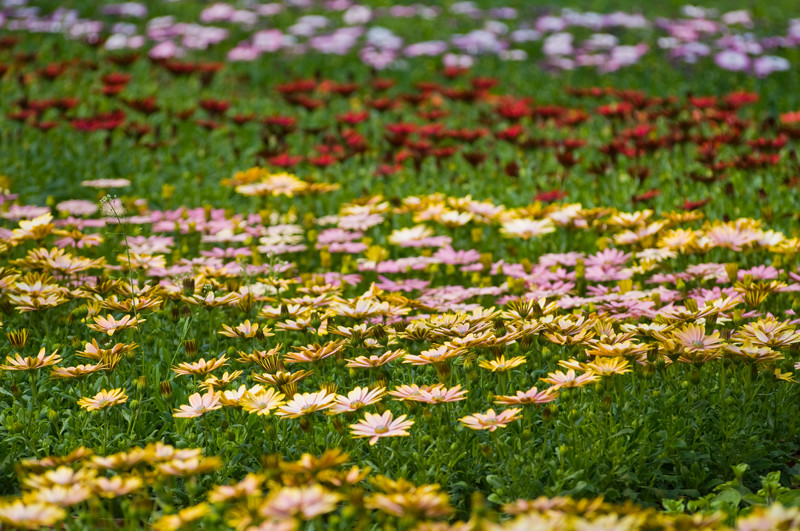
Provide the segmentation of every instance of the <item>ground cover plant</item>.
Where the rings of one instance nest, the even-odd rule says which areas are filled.
[[[800,25],[780,2],[761,12],[689,6],[643,12],[600,3],[568,9],[464,2],[401,6],[344,2],[98,4],[6,1],[0,14],[0,307],[5,338],[0,355],[0,524],[15,527],[203,529],[792,529],[800,526],[798,393],[800,288],[798,214],[800,99],[785,87],[796,81]]]

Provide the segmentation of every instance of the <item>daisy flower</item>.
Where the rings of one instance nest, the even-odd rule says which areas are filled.
[[[213,391],[209,391],[202,395],[195,393],[189,397],[189,405],[181,405],[180,409],[176,409],[173,416],[179,418],[192,418],[200,416],[209,411],[220,409],[221,407],[219,394]]]
[[[419,386],[415,384],[409,385],[402,385],[387,393],[392,396],[397,400],[404,401],[422,401],[423,394],[431,389],[433,386]]]
[[[421,391],[421,395],[418,401],[431,404],[438,404],[465,400],[468,390],[462,390],[460,384],[459,384],[449,389],[442,385],[436,385],[425,391]]]
[[[599,357],[592,362],[585,365],[586,369],[592,373],[601,376],[606,376],[616,374],[624,374],[631,371],[629,361],[621,357]]]
[[[407,353],[402,349],[396,349],[398,350],[389,351],[384,353],[379,356],[373,355],[368,358],[364,356],[359,356],[353,359],[347,359],[346,367],[351,368],[365,368],[369,369],[378,367],[386,364],[402,356]]]
[[[54,365],[60,362],[62,358],[57,354],[57,350],[51,354],[47,355],[44,347],[42,347],[36,357],[29,357],[23,358],[17,353],[14,357],[6,356],[6,364],[0,366],[0,370],[13,371],[31,371]]]
[[[53,367],[51,375],[54,378],[78,378],[98,371],[108,369],[104,364],[88,364],[86,365],[79,365],[75,367]]]
[[[314,393],[296,393],[288,403],[279,408],[277,415],[284,418],[298,418],[310,413],[330,408],[334,403],[336,396],[334,393],[329,393],[324,390]]]
[[[508,405],[542,404],[554,401],[558,397],[557,393],[547,389],[540,391],[535,386],[526,391],[517,391],[515,395],[501,395],[496,397],[494,402],[498,404]]]
[[[285,397],[282,393],[277,392],[272,388],[265,390],[260,390],[256,392],[246,392],[242,398],[238,401],[243,410],[249,413],[254,413],[260,416],[268,415],[273,410],[282,405]]]
[[[61,508],[53,504],[36,501],[26,502],[17,498],[17,500],[5,502],[0,502],[0,522],[13,527],[22,527],[32,529],[54,525],[66,517],[66,512]]]
[[[342,496],[337,493],[328,491],[318,484],[312,484],[307,486],[295,487],[285,487],[273,492],[261,507],[260,514],[266,517],[279,518],[283,520],[298,516],[305,520],[311,520],[320,515],[334,511]]]
[[[78,400],[78,405],[90,412],[103,409],[109,407],[120,404],[125,403],[129,398],[123,389],[117,388],[109,391],[105,390],[102,390],[92,398],[85,397]]]
[[[548,374],[548,378],[542,378],[541,381],[551,384],[553,390],[564,388],[582,387],[591,383],[598,381],[601,378],[596,374],[589,372],[578,376],[575,370],[571,369],[565,373],[561,371],[557,371]]]
[[[716,332],[710,335],[705,335],[705,326],[690,324],[681,330],[673,333],[672,336],[685,351],[689,353],[712,352],[724,346],[724,344],[720,337],[720,334]]]
[[[373,389],[357,387],[345,395],[336,395],[335,402],[328,414],[335,414],[348,412],[352,412],[372,404],[379,402],[387,390],[383,387],[377,387]]]
[[[394,419],[391,411],[386,411],[381,415],[366,413],[365,418],[358,423],[350,425],[351,431],[354,438],[359,438],[370,437],[369,445],[374,445],[380,437],[401,436],[408,436],[409,434],[406,430],[412,426],[414,422],[410,420],[405,420],[407,415],[402,415],[396,419]]]
[[[498,359],[487,361],[485,360],[478,363],[479,367],[495,372],[504,372],[526,363],[525,357],[519,356],[506,360],[504,356],[500,356]]]
[[[89,324],[87,325],[90,329],[108,334],[109,336],[113,336],[116,331],[128,328],[137,328],[139,323],[146,321],[145,319],[139,319],[128,314],[118,321],[110,314],[106,317],[98,316],[94,317],[95,324]]]
[[[477,413],[459,419],[459,421],[471,429],[476,430],[482,430],[487,429],[492,432],[499,428],[505,428],[511,422],[519,420],[522,409],[516,408],[512,408],[503,411],[497,415],[493,409],[489,409],[485,414]]]
[[[205,375],[214,370],[225,365],[229,359],[224,355],[219,358],[212,358],[207,361],[203,358],[193,363],[187,362],[182,363],[171,369],[178,375]]]
[[[296,351],[286,355],[284,361],[288,363],[316,362],[336,354],[346,347],[346,340],[339,340],[337,341],[332,341],[323,345],[316,344],[305,346],[294,347]]]

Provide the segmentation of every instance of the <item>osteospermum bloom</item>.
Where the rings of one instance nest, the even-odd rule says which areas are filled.
[[[558,397],[557,393],[551,390],[552,388],[539,391],[535,386],[526,391],[517,391],[515,395],[500,395],[496,397],[494,402],[498,404],[509,405],[542,404],[554,401]]]
[[[337,341],[332,341],[323,345],[316,344],[307,346],[302,346],[294,347],[297,351],[289,353],[285,356],[285,363],[316,362],[338,353],[345,347],[346,340],[339,340]]]
[[[381,415],[366,413],[365,418],[358,423],[350,425],[352,435],[356,438],[370,437],[369,445],[374,445],[380,437],[401,436],[408,436],[409,434],[406,430],[412,426],[414,422],[410,420],[406,420],[406,415],[402,415],[395,420],[391,412],[387,410]]]
[[[479,367],[495,372],[505,372],[525,363],[526,363],[525,357],[519,356],[506,360],[504,356],[500,356],[500,358],[488,361],[486,360],[479,362]]]
[[[447,388],[443,385],[435,385],[427,390],[421,391],[418,401],[431,404],[438,404],[465,400],[468,390],[462,390],[460,384],[459,384],[451,388]]]
[[[369,369],[378,367],[388,363],[407,353],[402,349],[396,349],[398,350],[389,351],[384,353],[379,356],[373,355],[368,358],[364,356],[359,356],[353,359],[348,359],[345,366],[349,368],[365,368]]]
[[[60,362],[62,358],[57,354],[57,350],[51,354],[47,355],[44,347],[42,347],[36,357],[29,357],[23,358],[17,353],[14,357],[6,356],[6,364],[0,366],[0,370],[13,371],[31,371],[54,365]]]
[[[522,410],[518,408],[511,408],[496,414],[493,409],[489,409],[485,414],[477,413],[459,419],[459,421],[471,429],[476,430],[482,430],[487,429],[492,432],[499,428],[505,428],[511,422],[518,420]]]
[[[237,401],[243,410],[249,413],[254,413],[260,416],[268,415],[273,410],[282,405],[285,395],[276,391],[275,389],[270,388],[266,390],[262,389],[256,392],[247,392]]]
[[[77,378],[103,370],[108,368],[102,364],[90,364],[82,365],[84,364],[72,367],[54,367],[52,370],[51,376],[55,378]]]
[[[357,387],[346,394],[346,396],[338,394],[335,398],[335,402],[328,414],[335,414],[348,412],[352,412],[372,404],[379,402],[387,390],[383,387],[377,387],[373,389]]]
[[[297,516],[305,520],[310,520],[316,517],[334,511],[341,498],[340,494],[326,490],[317,483],[311,485],[296,487],[285,487],[272,493],[259,509],[259,513],[263,516],[284,519],[292,518]]]
[[[105,390],[102,390],[93,397],[84,397],[78,400],[78,404],[84,409],[88,411],[94,411],[99,410],[126,402],[129,398],[123,389],[117,388],[109,391]]]
[[[117,321],[110,313],[107,317],[97,316],[94,317],[95,324],[89,324],[87,325],[90,329],[108,334],[109,336],[113,336],[116,331],[128,328],[137,328],[139,323],[146,321],[145,319],[140,319],[136,317],[128,315]]]
[[[189,405],[181,405],[180,409],[176,409],[173,416],[179,418],[192,418],[200,416],[209,411],[220,409],[221,407],[219,394],[217,392],[209,391],[202,395],[195,393],[189,397]]]
[[[230,500],[261,494],[260,488],[265,479],[263,475],[249,473],[238,483],[231,485],[219,485],[212,488],[208,494],[208,500],[213,503],[224,503]]]
[[[25,502],[19,499],[14,501],[4,502],[0,502],[0,523],[15,527],[22,527],[30,529],[36,529],[45,526],[51,526],[60,521],[66,517],[66,512],[61,508],[52,504],[34,501],[30,502]]]
[[[724,344],[720,337],[720,334],[716,332],[710,335],[705,335],[705,326],[690,324],[681,330],[672,333],[672,338],[688,353],[712,352],[723,347]]]
[[[399,485],[396,490],[385,493],[376,493],[365,499],[367,508],[377,509],[397,517],[434,518],[445,516],[453,512],[448,496],[441,489],[440,485]]]
[[[178,375],[204,375],[218,368],[224,366],[229,359],[224,355],[219,358],[212,358],[207,361],[203,358],[195,362],[184,362],[171,369]]]
[[[592,362],[585,365],[585,368],[591,372],[600,376],[606,376],[616,374],[623,374],[631,371],[629,361],[620,357],[598,357]]]
[[[575,370],[571,369],[565,373],[561,371],[556,371],[552,373],[549,373],[547,378],[541,378],[542,381],[551,384],[553,390],[565,388],[581,387],[597,381],[601,378],[594,373],[588,372],[584,374],[577,375]]]
[[[423,393],[431,389],[432,386],[422,385],[424,386],[418,386],[417,384],[405,385],[405,384],[395,388],[394,390],[387,393],[392,396],[397,400],[406,401],[422,401]]]
[[[288,403],[279,408],[277,415],[286,418],[298,418],[310,413],[326,409],[333,405],[336,395],[323,390],[315,393],[296,393]]]
[[[100,496],[106,498],[113,498],[126,495],[142,487],[144,481],[139,476],[126,476],[100,477],[96,478],[93,487],[94,491]]]

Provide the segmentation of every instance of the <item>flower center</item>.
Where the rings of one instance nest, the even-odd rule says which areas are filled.
[[[702,348],[705,346],[703,341],[697,340],[696,340],[692,342],[692,346],[696,348]]]
[[[352,410],[353,409],[358,409],[364,407],[364,403],[361,401],[356,400],[356,401],[351,402],[350,406]]]
[[[387,427],[385,426],[379,426],[375,428],[375,433],[378,434],[383,434],[388,432],[389,431]]]

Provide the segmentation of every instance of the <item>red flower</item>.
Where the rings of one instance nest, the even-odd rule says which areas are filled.
[[[691,201],[687,199],[684,202],[682,208],[687,211],[694,210],[701,208],[710,202],[712,198],[707,198],[702,200],[696,201]]]
[[[198,125],[208,130],[215,130],[221,128],[223,124],[220,123],[213,120],[196,119],[195,122]]]
[[[120,73],[112,73],[106,74],[101,77],[101,81],[106,85],[125,85],[131,81],[132,77],[130,74]]]
[[[104,85],[103,90],[102,88],[102,93],[107,96],[116,96],[123,91],[126,85]]]
[[[41,113],[52,107],[56,106],[56,101],[49,99],[44,99],[42,100],[30,100],[27,104],[27,108],[32,110],[37,113]]]
[[[255,114],[251,113],[245,115],[240,113],[235,115],[232,119],[237,125],[242,125],[249,122],[253,121],[255,118]]]
[[[113,130],[123,125],[127,116],[122,110],[116,110],[109,113],[102,113],[91,117],[80,119],[75,119],[70,122],[73,128],[80,131],[89,132],[101,130]]]
[[[388,98],[378,98],[367,103],[372,108],[380,112],[384,112],[393,108],[397,105],[396,101],[392,100]]]
[[[77,106],[80,100],[75,98],[64,97],[66,98],[61,98],[55,101],[54,103],[57,108],[63,111],[68,110]]]
[[[444,69],[443,73],[446,78],[452,79],[460,76],[468,72],[469,72],[469,68],[463,67],[453,66],[449,66]]]
[[[712,96],[706,97],[689,97],[689,101],[694,107],[703,108],[709,108],[714,107],[718,104],[716,98]]]
[[[338,161],[335,157],[329,154],[323,154],[316,157],[310,157],[308,160],[309,163],[317,167],[321,168],[330,166],[337,163]]]
[[[609,117],[624,117],[632,113],[635,107],[630,103],[622,101],[624,102],[617,102],[606,105],[602,105],[597,108],[598,114]]]
[[[346,97],[351,95],[357,91],[360,87],[359,83],[338,83],[332,82],[329,88],[330,92]]]
[[[51,63],[38,71],[41,76],[49,80],[53,80],[59,77],[66,70],[66,66],[62,64],[55,63]]]
[[[7,117],[12,120],[20,122],[24,122],[37,116],[37,111],[30,109],[23,109],[25,110],[14,111],[7,114]]]
[[[388,165],[390,164],[381,164],[377,170],[375,171],[375,175],[379,177],[384,177],[392,175],[403,169],[402,165],[398,164]]]
[[[566,191],[555,189],[554,190],[546,191],[541,192],[534,196],[534,201],[538,201],[547,203],[561,200],[569,194]]]
[[[58,126],[59,124],[58,122],[52,121],[45,121],[41,122],[38,122],[33,124],[36,128],[42,131],[48,131]]]
[[[317,99],[311,98],[307,96],[303,95],[299,95],[290,99],[292,103],[299,105],[309,111],[315,110],[325,105],[324,101]]]
[[[736,108],[742,107],[742,106],[757,102],[759,99],[759,95],[755,93],[743,91],[735,91],[725,96],[724,101],[729,107]]]
[[[312,79],[303,79],[277,85],[276,90],[281,94],[285,96],[289,96],[300,93],[308,93],[313,91],[317,87],[317,82]]]
[[[369,117],[369,113],[365,111],[361,112],[348,112],[343,114],[337,115],[337,121],[351,125],[355,125],[356,124],[365,121]]]
[[[417,114],[424,119],[431,121],[440,119],[445,117],[449,115],[449,111],[441,109],[433,109],[429,111],[421,111]]]
[[[303,160],[303,157],[299,156],[290,156],[287,152],[279,155],[272,157],[268,159],[271,165],[283,168],[290,168],[294,166]]]
[[[205,110],[209,113],[213,115],[221,115],[225,113],[230,107],[230,103],[225,100],[209,99],[200,99],[199,105]]]
[[[512,121],[517,121],[531,114],[530,101],[529,99],[518,99],[506,98],[499,105],[496,112],[503,117]]]
[[[391,79],[381,78],[376,78],[372,84],[373,88],[377,91],[385,91],[389,89],[395,85],[397,82]]]
[[[195,63],[187,62],[182,62],[174,60],[170,60],[162,63],[164,67],[171,73],[175,75],[188,75],[194,73],[198,68]]]
[[[127,105],[137,111],[144,113],[145,115],[149,115],[157,111],[160,108],[156,105],[156,101],[154,97],[150,96],[145,98],[124,100]]]
[[[497,78],[478,77],[471,80],[472,87],[477,90],[481,91],[485,91],[490,89],[498,85],[499,81]]]
[[[497,132],[495,135],[496,138],[510,142],[515,142],[518,138],[524,131],[523,127],[519,125],[512,125],[507,128]]]
[[[640,195],[635,195],[631,198],[634,203],[647,201],[654,198],[659,196],[661,192],[659,189],[652,189],[647,191]]]

